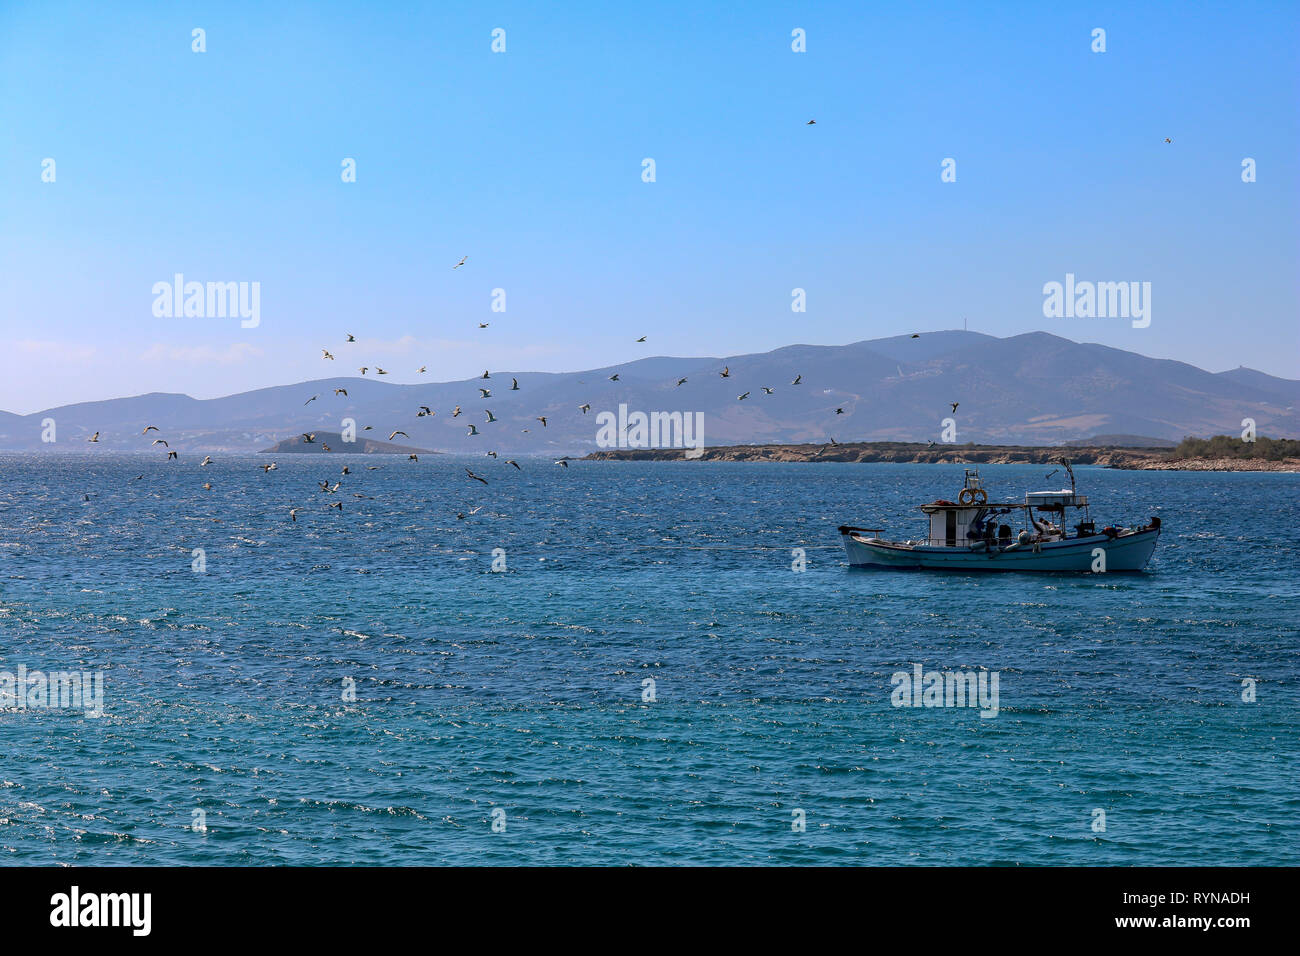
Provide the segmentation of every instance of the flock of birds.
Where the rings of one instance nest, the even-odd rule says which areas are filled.
[[[151,447],[161,445],[167,450],[167,460],[178,460],[178,453],[160,436],[152,441]],[[324,493],[337,493],[342,482],[319,481],[319,486]],[[434,417],[437,413],[428,406],[420,405],[415,417]],[[468,479],[487,485],[489,480],[466,468]],[[841,443],[828,435],[828,443],[818,451],[818,456]],[[485,425],[498,423],[498,419],[491,410],[485,408]],[[476,424],[467,422],[467,438],[481,435]],[[347,387],[337,387],[332,390],[336,397],[348,397]],[[462,256],[452,267],[453,272],[466,265],[468,256]],[[322,347],[322,360],[335,361],[335,354]],[[304,443],[316,443],[316,433],[302,433]],[[480,399],[491,398],[491,388],[479,387]],[[405,431],[395,429],[388,437],[389,442],[398,436],[409,437]],[[736,397],[738,402],[749,400],[752,390],[746,390]],[[584,416],[591,410],[590,402],[585,402],[577,406]],[[774,395],[774,386],[761,385],[760,389],[767,396]],[[723,380],[731,377],[728,365],[717,373]],[[462,405],[456,405],[450,415],[454,419],[463,413]],[[265,474],[277,469],[277,463],[261,465]],[[549,424],[546,414],[534,417],[545,428]],[[789,386],[802,385],[802,374],[796,374]],[[504,464],[523,470],[515,459],[505,459]],[[100,432],[96,431],[88,440],[91,444],[100,442]],[[380,376],[389,374],[388,370],[376,365],[373,370]],[[518,380],[512,377],[510,391],[520,391]],[[160,431],[157,426],[147,425],[141,434]],[[346,333],[345,343],[355,344],[357,340],[353,334]],[[358,370],[363,377],[371,370],[371,366],[360,366]],[[562,458],[555,461],[556,465],[568,468],[568,459]],[[688,384],[688,377],[680,377],[674,387]],[[342,501],[326,506],[342,512]],[[203,467],[212,463],[211,456],[206,456],[199,464]],[[618,372],[607,377],[610,382],[618,382],[620,377]],[[290,519],[295,521],[299,508],[289,510]],[[960,402],[951,402],[951,412],[956,414]],[[494,460],[499,457],[497,452],[491,450],[485,454]],[[645,344],[648,337],[643,335],[634,341],[638,344]],[[846,414],[844,407],[836,407],[835,416]],[[309,405],[321,396],[314,395],[303,404]],[[479,322],[478,329],[487,329],[491,323]],[[490,372],[485,369],[481,379],[490,380]],[[418,454],[411,453],[407,460],[418,461]],[[341,471],[346,477],[351,471],[346,465]],[[212,490],[211,482],[204,482],[203,489]],[[322,447],[325,452],[333,450],[322,441]],[[816,125],[816,119],[809,119],[805,125]],[[420,366],[418,373],[426,373],[426,366]],[[911,339],[919,339],[920,333],[912,333]],[[355,497],[366,498],[371,497],[356,492]],[[480,510],[481,506],[470,511],[471,516]],[[1173,139],[1166,137],[1163,142],[1170,144]],[[927,445],[933,448],[936,444],[932,439]],[[378,466],[369,466],[368,470],[377,470]],[[457,517],[463,519],[467,516],[462,513]],[[373,430],[368,424],[363,430]],[[143,479],[141,475],[132,480]]]
[[[321,492],[328,495],[337,494],[342,486],[342,481],[319,480],[318,485]],[[167,450],[167,460],[178,460],[178,454],[161,435],[153,440],[150,447],[161,445]],[[435,417],[438,412],[426,405],[418,405],[415,414],[416,418]],[[488,486],[489,479],[465,467],[467,479]],[[492,410],[484,407],[485,425],[496,424],[499,420]],[[301,435],[303,444],[316,444],[318,432],[306,432]],[[818,456],[841,444],[829,435],[828,442],[817,452]],[[489,386],[478,386],[480,401],[491,398],[492,392]],[[466,423],[468,438],[482,435],[475,423]],[[387,436],[390,442],[399,437],[411,437],[404,430],[395,429]],[[715,373],[722,379],[731,379],[732,373],[728,364]],[[328,348],[322,348],[322,361],[337,361],[336,357]],[[334,397],[348,397],[347,387],[340,386],[332,389]],[[502,464],[523,471],[520,463],[514,459],[504,459]],[[767,396],[774,395],[776,387],[760,384],[759,389]],[[259,465],[265,474],[278,469],[276,462]],[[326,509],[343,510],[343,501],[335,500],[326,505]],[[459,418],[465,411],[458,403],[451,412],[451,419]],[[788,387],[797,387],[803,384],[802,373],[794,376]],[[591,402],[584,402],[576,407],[585,416],[591,409]],[[543,414],[533,417],[544,428],[548,427],[548,416]],[[302,506],[289,509],[289,520],[296,521]],[[736,401],[743,402],[750,398],[753,389],[738,394]],[[676,379],[674,389],[689,384],[688,376]],[[145,436],[160,429],[154,425],[146,425],[141,434]],[[518,379],[512,377],[509,391],[521,391]],[[463,255],[451,269],[456,270],[465,265],[468,257]],[[557,466],[568,469],[568,458],[561,458],[554,461]],[[357,344],[355,334],[346,333],[345,344]],[[91,443],[99,443],[101,433],[97,431],[87,440]],[[388,370],[376,365],[373,369],[377,375],[388,375]],[[620,374],[615,372],[607,377],[609,382],[620,382]],[[363,377],[371,370],[371,366],[361,366],[357,369]],[[305,400],[304,407],[318,400],[321,396],[317,394]],[[484,370],[479,380],[491,380],[490,370]],[[497,461],[499,454],[495,451],[488,451],[485,456]],[[332,448],[322,440],[320,444],[323,452],[332,452]],[[643,335],[634,340],[636,344],[646,344],[647,336]],[[209,455],[200,462],[201,467],[213,463]],[[838,416],[846,413],[842,406],[835,408],[834,415]],[[344,465],[341,472],[345,476],[351,474],[351,467]],[[417,453],[409,453],[408,460],[419,462]],[[352,495],[359,499],[373,498],[358,492]],[[960,403],[951,402],[951,410],[955,414]],[[481,510],[481,505],[467,512],[471,516]],[[205,482],[202,487],[206,490],[212,490],[211,482]],[[479,329],[486,329],[490,323],[479,322]],[[364,425],[362,431],[374,430],[372,425]],[[426,373],[426,365],[417,369],[420,374]],[[464,520],[468,515],[458,512],[458,519]],[[912,333],[911,339],[919,339],[920,333]],[[368,466],[367,470],[378,470],[380,466]],[[143,479],[141,475],[132,480]]]

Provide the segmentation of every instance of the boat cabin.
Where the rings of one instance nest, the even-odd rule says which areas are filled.
[[[1065,514],[1067,508],[1084,509],[1083,520],[1073,526],[1076,535],[1082,537],[1095,534],[1095,527],[1089,518],[1087,497],[1076,493],[1074,488],[1026,493],[1024,502],[990,503],[977,470],[967,469],[964,486],[956,502],[941,499],[919,507],[931,519],[927,545],[934,547],[970,547],[981,542],[1007,544],[1023,535],[1041,541],[1059,540],[1069,536],[1066,529]]]

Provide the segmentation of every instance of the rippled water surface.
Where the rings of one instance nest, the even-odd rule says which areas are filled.
[[[0,710],[0,858],[9,863],[256,864],[441,863],[1300,864],[1300,681],[1296,544],[1300,477],[1280,474],[1133,473],[1077,468],[1099,524],[1163,519],[1165,530],[1148,574],[1113,576],[972,575],[848,570],[834,529],[841,523],[881,525],[907,538],[923,530],[915,504],[957,493],[963,466],[572,462],[522,460],[522,472],[492,459],[285,456],[269,475],[254,457],[166,463],[154,457],[0,457],[0,671],[83,670],[103,673],[105,714],[12,707]],[[913,666],[998,671],[1000,710],[891,707],[891,675]],[[1060,485],[1039,465],[982,468],[995,499]],[[792,548],[805,548],[807,571],[794,572]],[[1242,701],[1245,680],[1256,681],[1256,701]]]

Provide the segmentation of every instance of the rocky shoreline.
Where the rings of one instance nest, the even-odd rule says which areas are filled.
[[[1226,458],[1175,458],[1169,448],[1150,448],[939,445],[870,442],[866,443],[754,445],[723,446],[705,449],[698,461],[852,462],[930,463],[937,464],[1056,464],[1063,455],[1073,463],[1134,470],[1240,471],[1300,472],[1300,457],[1279,460]],[[593,452],[582,460],[609,461],[687,461],[681,449],[621,449]]]
[[[1174,470],[1199,471],[1279,472],[1290,473],[1300,472],[1300,458],[1287,458],[1280,460],[1216,458],[1170,458],[1170,459],[1150,461],[1136,466],[1114,465],[1110,467],[1132,467],[1141,470],[1170,471]]]

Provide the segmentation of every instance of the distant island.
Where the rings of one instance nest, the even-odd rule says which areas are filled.
[[[350,443],[344,442],[340,432],[315,431],[313,442],[306,441],[305,435],[301,434],[278,442],[270,448],[262,449],[260,453],[285,454],[305,453],[310,454],[343,453],[352,454],[419,454],[434,455],[440,452],[368,438],[358,439]]]
[[[328,377],[204,399],[162,392],[72,404],[19,415],[0,411],[0,452],[145,453],[159,436],[181,453],[246,454],[301,433],[343,430],[348,419],[373,430],[356,432],[382,441],[397,428],[408,433],[398,440],[442,452],[478,455],[489,449],[511,455],[581,455],[604,448],[599,419],[607,415],[690,415],[707,446],[796,446],[835,437],[863,442],[902,443],[949,437],[987,447],[1153,447],[1191,435],[1237,434],[1249,419],[1260,433],[1300,438],[1300,382],[1242,368],[1218,372],[1035,331],[1002,338],[975,332],[950,330],[905,334],[835,346],[791,345],[765,352],[711,357],[651,356],[578,372],[535,372],[502,368],[454,381],[406,383],[323,368]]]
[[[1067,456],[1072,463],[1136,470],[1251,471],[1300,472],[1300,441],[1260,438],[1252,444],[1223,435],[1209,439],[1189,438],[1178,444],[1137,447],[1102,445],[1038,446],[884,442],[861,442],[720,446],[705,449],[696,461],[856,462],[1006,464],[1016,463],[1051,464]],[[594,452],[583,460],[610,461],[663,461],[686,460],[682,449],[626,449]]]

